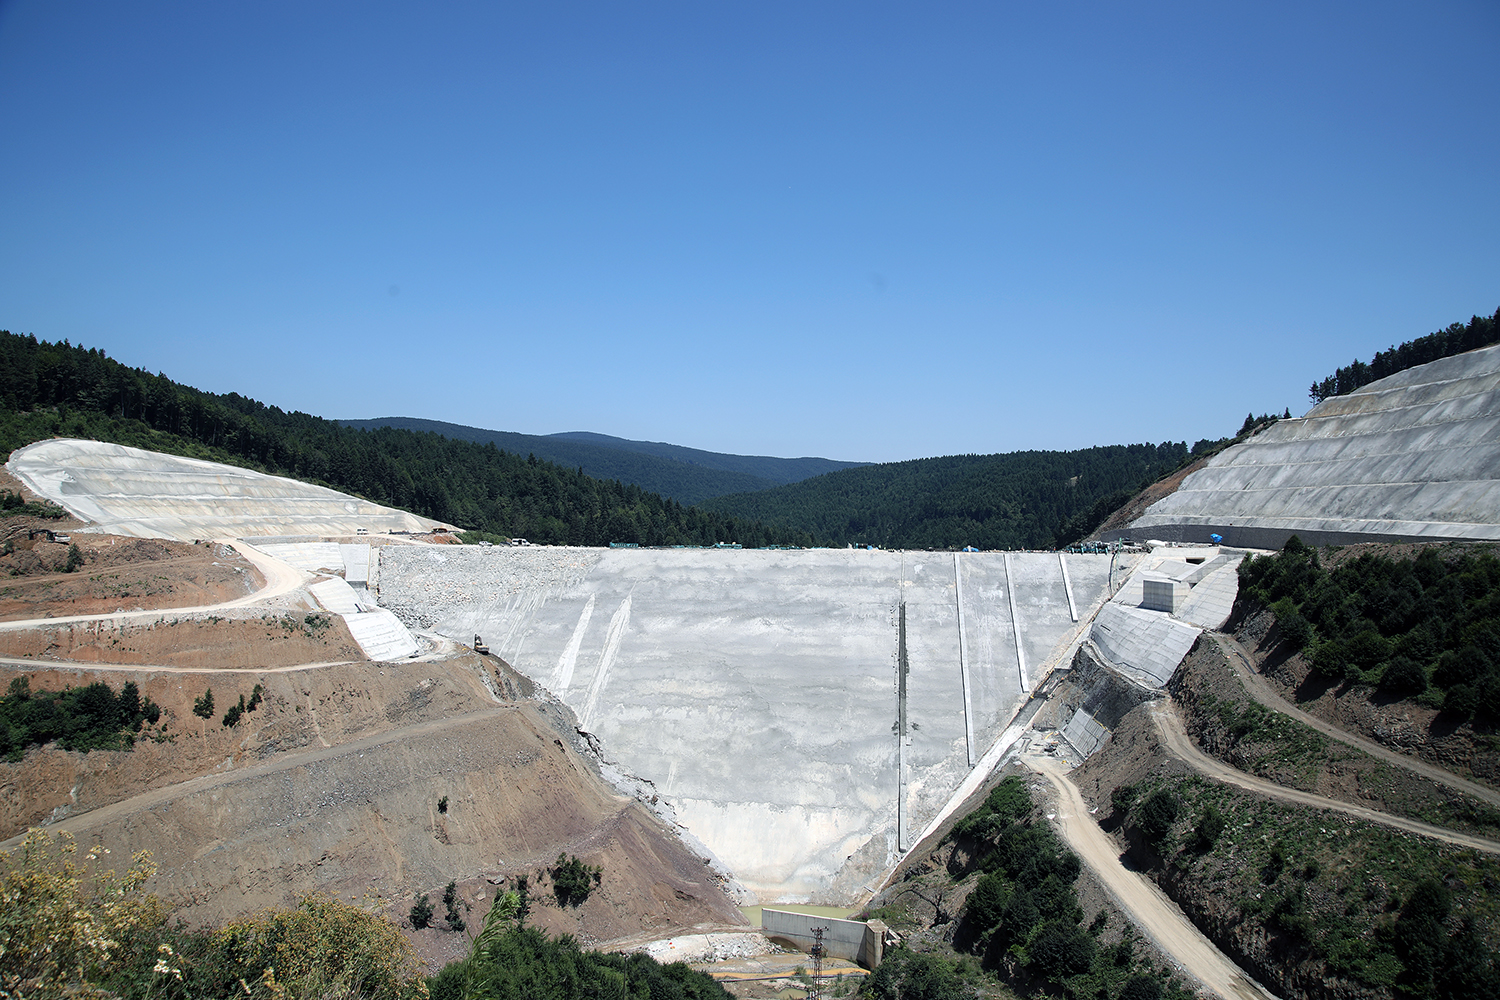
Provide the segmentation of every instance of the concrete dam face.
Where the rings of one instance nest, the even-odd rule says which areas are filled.
[[[647,780],[681,825],[715,855],[759,901],[851,902],[910,846],[1013,717],[1033,686],[1064,653],[1093,609],[1108,596],[1110,556],[1046,553],[951,553],[860,551],[627,550],[392,546],[381,550],[380,601],[406,619],[465,643],[480,633],[495,653],[558,696],[603,743],[604,757],[629,774]],[[898,671],[904,631],[906,677]]]

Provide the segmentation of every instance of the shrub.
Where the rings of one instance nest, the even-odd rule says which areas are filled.
[[[427,994],[413,946],[392,922],[361,907],[316,894],[288,910],[272,910],[214,931],[195,971],[192,996],[243,996],[251,991],[241,983],[263,984],[272,997],[357,997],[369,1000],[421,1000]]]
[[[1136,812],[1136,824],[1152,845],[1160,851],[1165,848],[1167,837],[1180,810],[1180,801],[1174,793],[1164,788],[1154,792],[1143,801]]]
[[[52,996],[97,994],[95,987],[130,963],[133,957],[122,944],[142,933],[158,932],[165,922],[165,912],[157,898],[139,890],[156,871],[147,852],[136,854],[122,876],[95,864],[108,852],[97,846],[79,858],[77,845],[71,835],[63,832],[55,841],[45,830],[31,829],[15,851],[0,853],[0,934],[0,996]]]
[[[1064,919],[1050,919],[1045,922],[1027,948],[1027,964],[1053,979],[1086,972],[1092,964],[1096,948],[1094,940],[1077,925]]]
[[[1397,656],[1386,665],[1379,684],[1380,689],[1396,696],[1403,697],[1418,695],[1425,691],[1428,685],[1427,674],[1422,665],[1411,659],[1403,656]]]
[[[451,931],[462,932],[465,928],[465,922],[459,912],[458,907],[462,901],[458,899],[455,881],[451,881],[444,890],[443,901],[445,908],[445,919]],[[466,908],[468,904],[463,904]]]
[[[1134,974],[1127,980],[1119,995],[1118,1000],[1160,1000],[1162,990],[1160,982],[1152,976],[1141,974]]]
[[[550,871],[553,881],[554,894],[558,904],[564,907],[579,905],[586,901],[594,886],[600,884],[602,877],[602,868],[589,866],[580,861],[576,856],[570,857],[560,853],[556,864]]]
[[[76,543],[71,543],[68,548],[64,568],[64,572],[71,573],[77,570],[83,563],[83,557]]]
[[[409,918],[413,928],[418,930],[426,928],[430,925],[434,910],[427,893],[416,897],[409,913]]]
[[[1226,821],[1222,813],[1211,804],[1205,810],[1194,830],[1196,849],[1200,852],[1205,852],[1212,848],[1225,828]]]
[[[204,695],[194,700],[193,711],[194,714],[206,720],[211,718],[214,713],[214,701],[211,687],[205,690]]]

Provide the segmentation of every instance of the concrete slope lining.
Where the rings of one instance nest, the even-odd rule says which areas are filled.
[[[1212,531],[1234,545],[1279,548],[1293,532],[1311,544],[1343,544],[1365,540],[1500,539],[1500,348],[1499,344],[1410,369],[1314,406],[1303,418],[1279,421],[1249,440],[1224,451],[1184,480],[1177,491],[1154,504],[1127,530],[1131,537],[1206,541]]]
[[[850,901],[898,856],[899,752],[908,760],[906,810],[912,830],[924,828],[969,773],[968,741],[980,751],[994,743],[1029,694],[1019,686],[1018,642],[1030,672],[1040,677],[1075,633],[1056,553],[1011,553],[1009,573],[1002,553],[966,553],[961,557],[964,655],[960,657],[958,586],[951,553],[832,550],[777,551],[522,549],[401,546],[381,549],[380,604],[462,642],[482,633],[496,654],[542,685],[575,670],[560,696],[601,740],[608,760],[650,782],[681,823],[764,902]],[[1070,556],[1067,564],[1076,601],[1086,608],[1105,597],[1109,556]],[[905,600],[908,638],[908,743],[898,748],[896,659],[898,604]],[[965,664],[967,660],[972,734],[965,726]],[[1012,602],[1023,622],[1013,626]]]
[[[297,534],[354,534],[359,530],[421,532],[448,525],[307,483],[212,462],[167,455],[119,445],[72,439],[51,439],[15,450],[6,467],[32,490],[90,524],[86,531],[183,540]]]

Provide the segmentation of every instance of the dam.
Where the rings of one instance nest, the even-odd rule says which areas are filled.
[[[481,634],[493,652],[567,703],[613,765],[644,783],[640,790],[730,870],[755,902],[848,902],[860,897],[918,836],[1025,703],[1035,684],[1064,656],[1109,593],[1112,568],[1118,584],[1137,557],[1047,553],[973,553],[846,550],[672,550],[403,546],[381,550],[380,603],[411,623],[466,643]]]

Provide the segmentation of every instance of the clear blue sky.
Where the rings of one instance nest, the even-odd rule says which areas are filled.
[[[410,415],[535,434],[583,429],[729,452],[869,460],[1218,436],[1236,431],[1247,411],[1306,410],[1306,386],[1338,365],[1500,305],[1500,6],[1491,0],[1445,3],[404,3],[0,2],[0,328],[100,347],[119,360],[201,387],[331,417]]]

